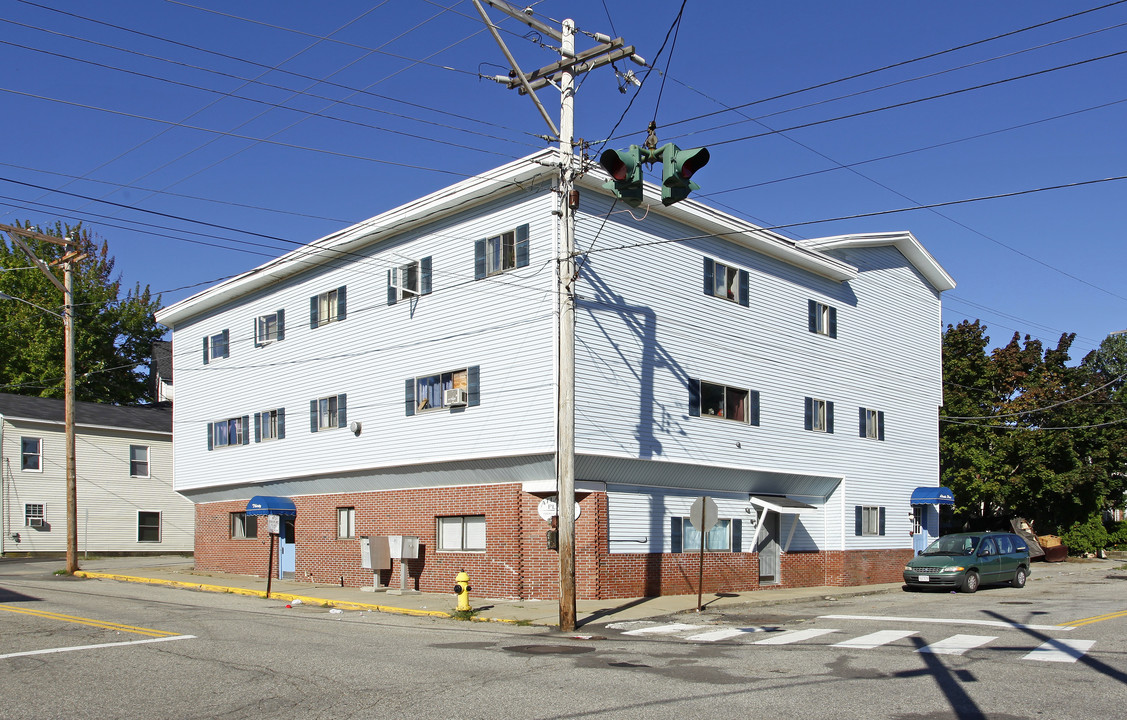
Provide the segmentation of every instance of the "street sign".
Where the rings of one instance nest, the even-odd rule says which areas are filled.
[[[267,521],[268,533],[276,535],[280,533],[280,515],[271,514],[267,516]]]
[[[711,498],[705,497],[700,497],[695,500],[691,507],[689,519],[694,528],[701,533],[707,533],[716,523],[718,516],[718,509],[716,504]]]

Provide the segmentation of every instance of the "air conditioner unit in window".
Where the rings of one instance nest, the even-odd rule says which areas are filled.
[[[468,401],[468,395],[465,389],[457,388],[452,388],[444,391],[444,406],[465,406]]]
[[[29,523],[28,523],[30,527],[44,527],[44,518],[40,517],[33,517],[29,519]]]

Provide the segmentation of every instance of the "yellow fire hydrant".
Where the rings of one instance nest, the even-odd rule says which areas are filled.
[[[469,584],[469,576],[463,569],[456,577],[455,586],[454,591],[457,597],[457,611],[470,611],[469,594],[471,588]]]

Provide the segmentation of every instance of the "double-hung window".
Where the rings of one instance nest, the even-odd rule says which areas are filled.
[[[263,346],[284,339],[284,310],[280,309],[274,312],[258,316],[255,322],[255,346]]]
[[[712,259],[705,256],[704,261],[704,294],[725,299],[743,306],[749,306],[749,271],[739,269]]]
[[[880,536],[885,535],[885,508],[881,506],[867,506],[857,505],[855,509],[855,536]]]
[[[805,402],[805,429],[811,431],[832,434],[834,430],[834,402],[806,397]]]
[[[742,520],[725,518],[718,520],[704,536],[704,552],[742,552]],[[683,553],[699,552],[701,547],[701,534],[692,524],[688,517],[671,517],[670,521],[671,536],[670,551],[674,553]]]
[[[414,261],[388,270],[388,304],[392,305],[403,299],[429,294],[431,290],[432,262],[431,257],[427,256],[418,261]]]
[[[45,505],[41,503],[29,503],[25,505],[25,525],[29,527],[37,527],[41,528],[46,527]]]
[[[475,241],[475,280],[509,271],[513,269],[529,266],[529,224],[524,224],[512,230],[495,235],[482,240]]]
[[[222,332],[209,336],[203,337],[203,363],[207,364],[213,360],[229,357],[229,351],[230,337],[229,330],[224,329]]]
[[[285,412],[284,407],[260,412],[254,415],[255,431],[255,442],[262,442],[285,438]]]
[[[346,286],[342,286],[335,289],[315,295],[310,298],[310,328],[314,329],[332,322],[343,321],[346,317],[346,309],[347,301]]]
[[[437,522],[438,550],[443,551],[453,551],[484,552],[486,548],[486,519],[484,515],[438,517]]]
[[[861,407],[859,410],[859,433],[860,437],[883,441],[884,439],[884,412]]]
[[[247,416],[221,420],[208,424],[209,450],[224,447],[249,444],[249,436],[246,431],[249,418]]]
[[[337,507],[338,533],[337,537],[340,539],[350,539],[355,537],[355,507]]]
[[[230,515],[230,537],[234,539],[248,539],[257,537],[257,516],[249,516],[244,512],[232,512]]]
[[[310,430],[314,433],[347,426],[347,394],[342,394],[310,400]]]
[[[836,308],[820,302],[808,300],[808,328],[810,332],[833,338],[837,338],[837,312]]]
[[[477,406],[480,401],[480,366],[471,366],[466,368],[407,379],[405,392],[406,414],[411,415],[431,410]]]
[[[39,438],[22,437],[21,440],[21,471],[38,472],[42,472],[42,440]]]
[[[758,426],[760,422],[759,411],[760,403],[759,392],[696,379],[689,379],[690,397],[690,415],[723,419]]]
[[[130,445],[130,477],[145,478],[149,477],[149,447],[140,445]]]
[[[161,542],[161,512],[138,511],[138,542],[142,542],[157,543]]]

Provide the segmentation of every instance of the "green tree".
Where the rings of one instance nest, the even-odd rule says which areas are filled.
[[[73,275],[75,318],[76,399],[116,404],[132,404],[153,400],[148,375],[152,343],[164,334],[152,315],[160,306],[160,296],[153,297],[148,287],[137,286],[122,297],[120,276],[114,276],[114,261],[104,240],[99,245],[83,227],[57,225],[44,231],[27,223],[21,227],[57,237],[77,238],[79,250],[89,257],[77,263]],[[62,313],[62,294],[32,263],[25,253],[5,235],[0,243],[0,292],[27,302],[0,300],[3,313],[0,323],[0,392],[59,398],[64,397],[64,333],[61,319],[26,303],[32,303],[56,313]],[[22,238],[37,257],[51,264],[66,253],[65,247],[32,238]]]

